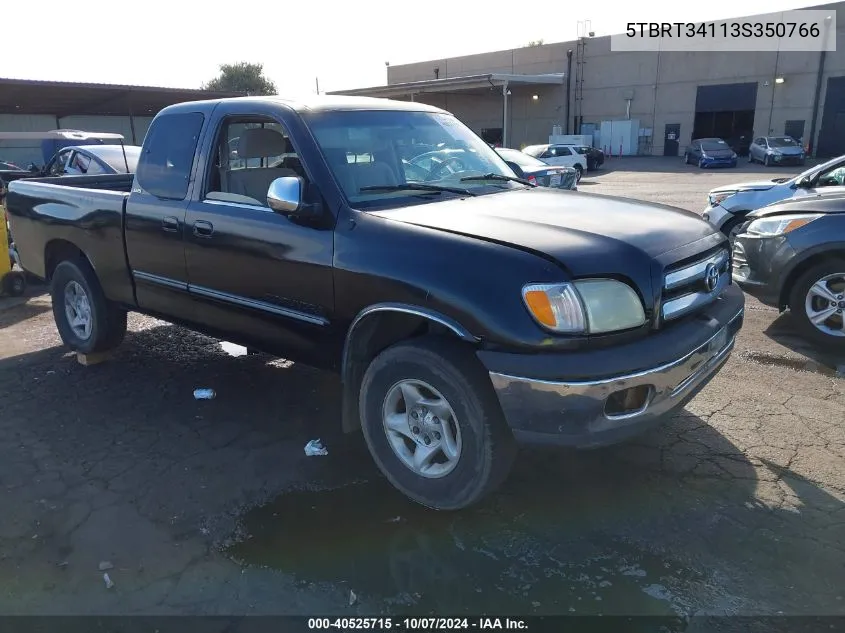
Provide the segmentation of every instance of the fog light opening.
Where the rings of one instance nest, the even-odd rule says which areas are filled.
[[[647,407],[651,398],[653,389],[651,385],[641,385],[634,387],[628,388],[615,392],[608,397],[605,403],[605,416],[609,418],[615,418],[626,417],[638,414],[644,411]]]

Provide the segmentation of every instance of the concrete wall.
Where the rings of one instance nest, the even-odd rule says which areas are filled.
[[[130,117],[102,116],[71,116],[59,118],[49,115],[20,115],[0,114],[0,132],[43,132],[60,128],[75,129],[86,131],[119,133],[124,135],[126,144],[140,146],[153,117],[133,117],[130,123]],[[0,160],[8,160],[25,168],[30,162],[43,163],[40,142],[14,141],[0,141]],[[134,138],[132,131],[134,125]]]
[[[600,124],[602,120],[626,118],[626,98],[631,98],[631,118],[639,119],[641,126],[654,128],[654,142],[650,152],[662,156],[664,125],[676,123],[681,125],[680,150],[692,139],[697,86],[756,81],[758,85],[754,134],[783,133],[786,120],[805,120],[805,143],[808,143],[820,54],[812,52],[701,53],[667,52],[622,53],[610,51],[610,36],[587,39],[580,108],[584,123]],[[434,67],[439,68],[439,78],[498,72],[522,74],[561,73],[567,70],[567,50],[573,51],[570,115],[575,116],[576,42],[572,41],[388,67],[388,84],[434,79]],[[547,142],[553,125],[560,124],[565,128],[565,87],[512,90],[511,146]],[[464,99],[455,95],[447,96],[448,108],[475,129],[482,127],[501,127],[502,99],[499,91]],[[845,76],[845,18],[837,22],[837,51],[827,53],[814,143],[818,136],[824,104],[827,78]],[[839,16],[845,16],[845,2],[810,8],[837,10]],[[531,103],[529,94],[542,92],[541,100]],[[429,101],[430,96],[421,96],[417,99],[442,105],[444,101]],[[775,76],[785,77],[784,84],[774,84]]]

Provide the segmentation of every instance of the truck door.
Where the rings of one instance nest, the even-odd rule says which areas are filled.
[[[186,256],[190,292],[199,304],[204,324],[235,341],[316,366],[325,366],[336,350],[329,345],[329,320],[333,307],[333,222],[325,226],[308,225],[272,210],[267,204],[267,190],[275,178],[300,175],[305,178],[307,191],[311,181],[283,119],[285,115],[264,104],[248,105],[223,103],[214,114],[221,113],[214,134],[209,134],[202,150],[205,158],[186,217]]]
[[[190,190],[192,186],[191,176],[194,159],[205,118],[201,112],[178,111],[156,116],[146,137],[137,169],[132,191],[127,202],[125,225],[125,235],[128,264],[135,283],[136,300],[142,309],[179,320],[193,321],[195,307],[189,295],[184,241],[185,217]]]

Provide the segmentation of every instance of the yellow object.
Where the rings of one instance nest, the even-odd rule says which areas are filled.
[[[19,296],[25,292],[26,286],[26,277],[22,271],[12,270],[13,263],[9,245],[10,242],[7,223],[6,210],[4,206],[0,206],[0,295]]]
[[[552,307],[547,294],[542,291],[534,290],[536,291],[529,291],[525,293],[525,301],[530,310],[538,321],[550,327],[555,327],[557,323]]]

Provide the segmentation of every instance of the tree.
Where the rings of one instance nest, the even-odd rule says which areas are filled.
[[[223,64],[219,66],[219,75],[202,86],[203,90],[238,92],[254,95],[273,95],[277,93],[276,85],[263,75],[263,63],[238,62],[231,64]]]
[[[542,39],[538,39],[540,40],[535,40],[529,41],[528,46],[529,47],[535,47],[540,46],[544,44],[544,40]]]

